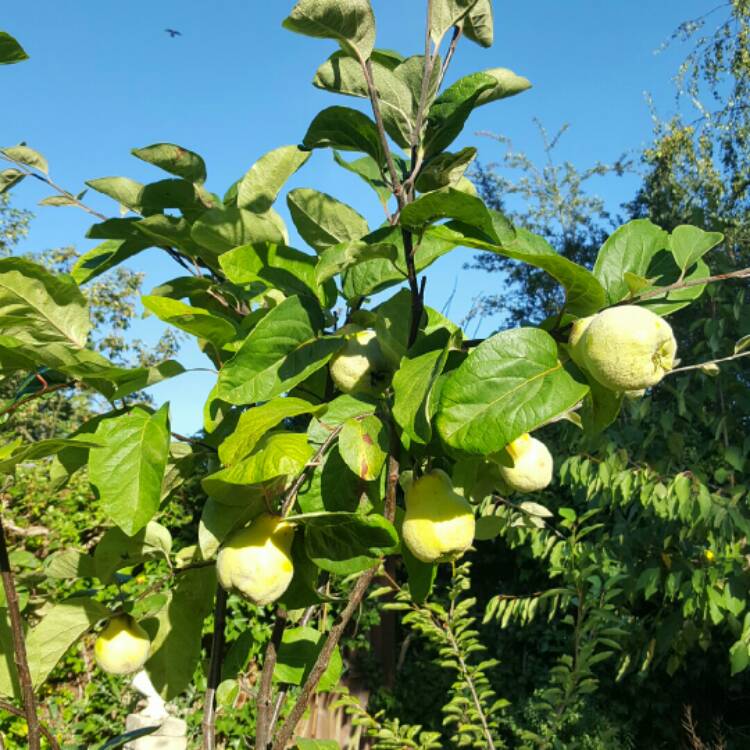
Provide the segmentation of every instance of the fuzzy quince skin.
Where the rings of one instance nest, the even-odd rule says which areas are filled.
[[[387,381],[388,365],[386,358],[378,342],[376,332],[370,329],[361,329],[351,326],[347,333],[346,343],[332,358],[329,365],[331,377],[338,389],[344,393],[353,394],[378,395],[383,389]]]
[[[527,493],[540,491],[546,488],[552,481],[553,469],[553,458],[547,446],[541,441],[525,433],[506,446],[506,450],[513,460],[513,467],[499,465],[499,472],[502,478],[511,489],[521,493]]]
[[[467,500],[454,491],[450,478],[441,470],[435,469],[412,483],[405,493],[406,508],[402,529],[403,542],[416,558],[426,563],[445,562],[459,558],[473,542],[475,531],[475,520],[473,511]]]
[[[595,315],[585,328],[573,347],[576,360],[603,386],[617,392],[638,391],[656,384],[673,368],[677,345],[671,327],[664,319],[645,308],[633,305],[624,305],[607,309]]]
[[[251,525],[232,534],[219,551],[217,558],[217,573],[220,584],[227,590],[236,592],[261,607],[276,600],[287,590],[294,574],[291,551],[295,527],[278,516],[265,513],[257,517]]]
[[[100,633],[95,643],[94,650],[96,662],[104,671],[114,675],[124,675],[138,671],[148,659],[151,645],[150,639],[144,629],[129,615],[118,615],[111,619]]]

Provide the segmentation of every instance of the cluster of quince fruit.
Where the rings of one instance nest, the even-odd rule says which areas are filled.
[[[677,346],[670,325],[646,308],[623,304],[573,323],[568,349],[574,362],[601,385],[616,392],[635,393],[658,383],[673,366]],[[291,553],[295,530],[294,524],[272,513],[263,513],[246,527],[235,532],[225,542],[217,555],[217,576],[221,585],[260,606],[270,604],[283,595],[295,575]],[[470,502],[455,490],[448,474],[435,468],[406,485],[402,533],[403,543],[418,560],[428,563],[451,562],[465,553],[475,538],[475,516]],[[344,346],[330,361],[330,376],[341,392],[376,395],[382,391],[389,376],[387,358],[383,353],[375,331],[347,325]],[[490,457],[507,488],[520,493],[540,492],[553,481],[553,457],[543,442],[527,433],[513,440],[501,453]],[[112,618],[96,640],[95,653],[100,667],[114,674],[127,674],[141,668],[149,656],[150,642],[146,633],[128,614]]]

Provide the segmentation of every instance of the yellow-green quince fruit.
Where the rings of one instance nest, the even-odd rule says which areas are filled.
[[[421,561],[429,563],[450,561],[460,557],[472,543],[475,532],[475,520],[473,511],[466,499],[454,491],[450,478],[441,470],[435,469],[416,480],[407,489],[405,495],[406,508],[402,529],[403,541],[414,556]]]
[[[378,342],[376,332],[371,329],[361,329],[355,326],[348,326],[341,330],[346,333],[346,343],[332,358],[329,365],[331,377],[338,389],[344,393],[377,395],[382,391],[387,381],[388,367],[386,358]]]
[[[512,467],[500,465],[499,472],[502,478],[511,489],[521,493],[527,493],[541,491],[551,483],[553,471],[553,459],[551,453],[543,442],[525,433],[506,446],[506,450],[514,462]]]
[[[602,385],[614,391],[637,391],[657,384],[673,367],[677,346],[671,327],[664,319],[645,308],[633,305],[623,305],[605,310],[595,316],[586,327],[574,348],[584,368]]]
[[[276,600],[286,591],[293,577],[293,565],[291,557],[291,550],[294,534],[294,526],[275,515],[264,513],[259,516],[247,527],[239,530],[230,536],[218,552],[216,568],[219,582],[226,590],[236,592],[260,606],[271,603]]]
[[[113,675],[123,675],[135,672],[141,668],[148,659],[151,643],[147,634],[131,615],[119,615],[111,618],[97,638],[94,648],[95,659],[100,668]]]

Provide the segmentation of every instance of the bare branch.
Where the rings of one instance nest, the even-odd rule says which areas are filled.
[[[204,702],[204,711],[202,724],[203,750],[215,750],[216,746],[215,739],[216,691],[221,679],[221,672],[225,635],[225,625],[227,594],[221,585],[217,584],[215,600],[214,625],[212,637],[210,662],[207,686]]]

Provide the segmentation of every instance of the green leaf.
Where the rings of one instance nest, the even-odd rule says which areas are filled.
[[[735,343],[734,350],[734,355],[738,354],[749,349],[750,349],[750,334],[742,337]]]
[[[234,432],[225,439],[219,447],[219,458],[224,465],[231,465],[251,454],[259,441],[269,430],[286,419],[304,414],[318,414],[326,407],[322,405],[316,406],[299,398],[289,397],[274,399],[266,403],[247,410],[240,417]]]
[[[229,505],[208,497],[203,505],[198,531],[198,542],[202,558],[206,560],[213,558],[224,540],[235,529],[243,526],[256,517],[266,508],[262,495],[255,493],[253,497],[245,496],[248,502],[240,505]]]
[[[92,180],[86,181],[87,186],[113,199],[126,208],[136,213],[140,213],[142,209],[141,202],[141,198],[144,185],[141,183],[126,177],[106,177]]]
[[[348,0],[343,4],[337,0],[299,0],[288,17],[283,22],[284,28],[294,32],[312,37],[334,39],[345,49],[365,60],[370,57],[375,41],[375,20],[369,0]]]
[[[237,207],[259,213],[263,213],[271,208],[284,184],[309,158],[312,153],[303,151],[297,146],[283,146],[267,153],[258,160],[243,177],[238,187]]]
[[[367,399],[347,394],[342,394],[326,404],[326,411],[312,420],[308,428],[308,436],[311,443],[321,445],[329,436],[334,429],[349,419],[374,413],[376,404]]]
[[[386,182],[376,160],[369,156],[365,156],[351,161],[346,161],[338,152],[334,151],[333,154],[335,162],[340,166],[358,176],[375,191],[382,205],[386,206],[389,200],[392,195],[392,191]]]
[[[559,360],[556,341],[541,329],[519,328],[497,334],[482,342],[446,380],[441,391],[437,422],[437,428],[443,440],[450,446],[472,454],[487,455],[498,452],[523,433],[530,432],[575,406],[588,393],[588,387],[574,379]]]
[[[99,746],[96,750],[115,750],[121,747],[127,743],[152,734],[160,728],[160,724],[155,724],[154,726],[146,727],[129,731],[118,735],[112,738]]]
[[[679,225],[671,233],[668,243],[672,253],[679,268],[684,272],[688,269],[710,250],[719,244],[724,240],[724,234],[717,232],[707,232],[697,227],[688,225]]]
[[[205,492],[219,502],[229,505],[245,504],[248,496],[262,491],[267,483],[274,482],[274,489],[283,489],[288,479],[301,473],[311,456],[313,451],[304,433],[274,432],[266,435],[260,440],[252,454],[232,465],[206,477],[201,481]]]
[[[393,263],[397,260],[398,252],[397,247],[391,243],[380,243],[370,244],[362,240],[347,241],[325,248],[320,254],[320,258],[316,267],[316,279],[320,284],[359,263],[378,258],[387,259]]]
[[[192,228],[190,223],[183,218],[158,213],[139,220],[134,223],[135,228],[144,235],[150,245],[165,246],[175,248],[193,258],[198,258],[202,260],[213,269],[217,269],[216,258],[217,252],[199,245],[193,238],[191,232]]]
[[[325,365],[341,344],[337,337],[317,338],[318,331],[323,327],[323,318],[318,306],[308,298],[294,296],[286,299],[270,311],[249,334],[234,357],[225,364],[220,373],[217,386],[217,397],[231,404],[249,404],[268,400],[288,390]]]
[[[521,228],[516,229],[513,237],[498,244],[490,243],[478,237],[472,228],[456,222],[452,222],[445,226],[436,227],[433,232],[437,236],[454,243],[498,253],[543,269],[559,282],[566,290],[565,310],[577,316],[586,316],[598,311],[606,305],[606,292],[595,276],[585,268],[560,255],[541,237]],[[491,216],[502,216],[493,211],[489,211]]]
[[[152,638],[151,656],[144,666],[154,686],[164,699],[171,700],[184,691],[191,683],[201,656],[201,639],[204,620],[212,610],[217,577],[212,566],[185,571],[176,576],[177,584],[169,594],[168,603],[155,618],[145,620],[140,623]]]
[[[334,106],[323,110],[312,120],[302,144],[305,149],[323,148],[327,147],[347,151],[358,151],[370,155],[377,164],[383,164],[384,156],[376,125],[371,119],[359,111],[346,107]]]
[[[398,545],[398,537],[394,528],[385,518],[376,514],[366,515],[338,512],[304,519],[305,531],[305,549],[310,559],[322,570],[343,575],[349,575],[369,568],[381,557],[394,551]]]
[[[531,85],[529,81],[507,69],[498,68],[483,72],[473,73],[458,80],[444,91],[430,107],[427,119],[428,123],[424,140],[425,153],[430,156],[444,151],[459,134],[472,111],[480,105],[503,98],[512,96],[527,90]]]
[[[615,231],[605,242],[599,252],[593,270],[594,275],[605,289],[608,303],[614,304],[628,297],[630,291],[625,278],[625,271],[648,279],[650,266],[655,255],[660,251],[667,249],[669,242],[668,233],[646,219],[638,219],[627,223]]]
[[[271,211],[262,214],[258,214],[234,207],[208,209],[193,224],[191,235],[193,241],[219,255],[241,245],[265,242],[284,244],[288,241]]]
[[[358,240],[370,231],[365,219],[352,208],[331,196],[312,189],[301,188],[290,191],[287,197],[287,204],[295,226],[301,237],[318,252],[322,252],[326,248],[347,241]]]
[[[410,551],[406,545],[402,545],[401,549],[401,553],[407,573],[407,578],[410,595],[418,605],[425,602],[431,591],[437,574],[438,565],[423,562],[417,559]]]
[[[169,450],[170,436],[168,421],[168,404],[164,405],[154,414],[138,406],[123,415],[102,421],[95,434],[96,439],[103,443],[104,447],[91,450],[89,460],[89,479],[98,492],[102,508],[106,516],[129,535],[135,534],[147,524],[158,510],[162,483]]]
[[[12,257],[0,259],[0,327],[4,336],[15,337],[26,343],[36,346],[47,343],[62,343],[78,348],[84,347],[91,327],[86,301],[73,279],[66,275],[54,275],[39,265],[25,259]]]
[[[417,348],[402,359],[399,369],[395,373],[392,384],[394,396],[393,416],[399,426],[412,441],[423,444],[428,444],[432,437],[431,417],[432,413],[430,399],[433,388],[446,363],[449,349],[449,333],[444,330],[439,330],[422,340]]]
[[[464,17],[463,26],[463,35],[468,39],[486,48],[492,46],[494,38],[494,29],[492,4],[491,0],[478,0],[468,14]]]
[[[445,152],[430,160],[420,172],[416,182],[417,190],[424,193],[450,186],[455,187],[477,154],[476,148],[470,147],[463,149],[456,153]]]
[[[10,159],[47,174],[49,170],[47,161],[39,152],[25,145],[20,145],[12,147],[7,147],[0,149],[0,152]]]
[[[283,634],[282,641],[279,647],[276,664],[274,670],[274,679],[287,684],[300,685],[306,680],[312,669],[326,639],[326,635],[308,625],[286,629]],[[328,691],[335,687],[339,680],[343,669],[343,662],[338,647],[336,647],[316,689],[319,692]]]
[[[689,286],[671,291],[662,296],[650,297],[641,304],[656,314],[665,316],[685,307],[703,294],[707,285],[694,283]],[[660,251],[655,255],[649,268],[649,276],[658,277],[658,281],[649,291],[656,291],[661,286],[667,286],[677,281],[680,276],[680,272],[671,253],[664,251]],[[694,282],[709,277],[711,273],[709,268],[703,260],[699,259],[692,267],[692,271],[684,277],[685,281]]]
[[[750,650],[745,642],[741,640],[734,643],[729,652],[730,659],[731,675],[733,676],[745,670],[750,662]]]
[[[410,144],[416,116],[415,110],[417,105],[409,87],[399,75],[398,66],[392,67],[390,58],[383,64],[374,56],[370,61],[374,84],[379,96],[381,114],[386,132],[401,148],[407,148]],[[338,51],[319,67],[313,80],[314,86],[333,92],[368,99],[369,93],[360,62],[342,51]]]
[[[309,481],[305,483],[298,494],[297,500],[302,513],[333,512],[341,511],[354,513],[359,507],[362,496],[368,489],[367,483],[351,470],[341,456],[338,445],[334,445],[327,452],[320,466],[316,467]],[[369,486],[379,490],[377,483]]]
[[[56,438],[54,439],[40,440],[34,443],[21,446],[13,450],[7,455],[0,456],[0,474],[11,474],[19,463],[30,462],[53,455],[67,447],[73,446],[77,448],[86,449],[97,447],[100,443],[94,440],[83,441],[77,440]]]
[[[338,439],[338,445],[341,456],[351,471],[364,480],[371,481],[378,477],[387,457],[389,441],[384,425],[378,417],[372,415],[357,419],[350,419],[345,422]]]
[[[130,150],[132,154],[143,161],[154,165],[169,173],[191,182],[204,183],[207,176],[205,161],[198,154],[183,147],[169,143],[156,143],[142,148]]]
[[[0,30],[0,64],[14,64],[22,61],[28,59],[28,55],[15,38],[6,32]]]
[[[108,617],[110,612],[103,604],[88,597],[75,597],[54,606],[46,612],[42,620],[29,631],[26,638],[26,646],[33,683],[36,689],[43,684],[50,673],[72,645],[86,632],[99,621]]]
[[[624,394],[614,392],[601,385],[592,377],[585,376],[590,389],[584,400],[581,415],[584,432],[595,436],[600,433],[616,420],[620,412]]]
[[[44,572],[47,577],[60,580],[97,577],[93,557],[73,549],[64,549],[54,553],[44,560]]]
[[[107,240],[79,257],[71,270],[71,275],[78,285],[82,285],[95,278],[152,245],[152,241],[145,238],[138,240]]]
[[[0,195],[10,190],[15,185],[24,179],[26,173],[14,168],[11,168],[0,171]]]
[[[238,335],[238,330],[235,324],[230,319],[197,307],[193,307],[178,300],[156,296],[142,296],[141,301],[145,308],[152,312],[161,320],[192,335],[206,340],[220,348],[225,344],[235,339]]]
[[[107,529],[94,550],[94,564],[96,575],[103,583],[110,583],[117,571],[148,560],[167,560],[171,551],[172,539],[170,532],[162,525],[152,521],[131,537],[117,527]]]
[[[267,286],[281,290],[287,295],[305,295],[312,296],[324,306],[329,307],[335,304],[337,293],[333,282],[320,284],[316,277],[316,269],[317,257],[285,245],[272,243],[260,243],[240,246],[223,254],[220,259],[220,265],[226,276],[233,283],[242,285],[260,282]]]
[[[454,26],[460,24],[469,11],[473,9],[478,0],[434,0],[431,5],[430,28],[430,35],[434,44],[439,44],[446,33]]]
[[[340,750],[340,746],[339,743],[333,740],[319,740],[298,738],[296,741],[297,743],[297,750]]]

